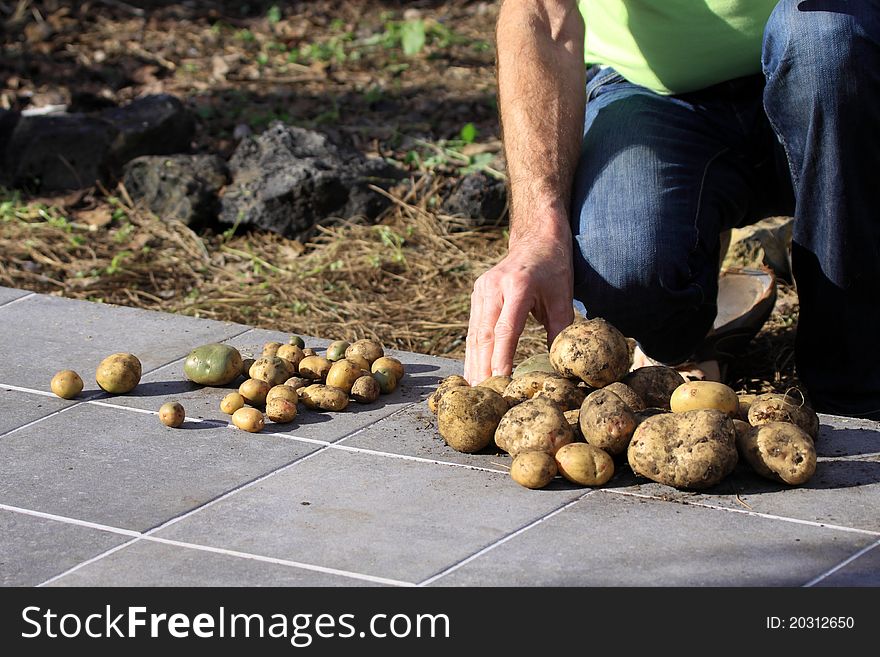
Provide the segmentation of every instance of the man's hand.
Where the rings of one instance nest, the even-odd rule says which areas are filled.
[[[548,346],[559,332],[573,320],[571,236],[548,240],[545,236],[532,243],[522,243],[518,246],[512,246],[504,259],[476,280],[471,300],[471,311],[466,346],[464,376],[472,386],[493,375],[510,375],[518,341],[530,312],[546,327]]]

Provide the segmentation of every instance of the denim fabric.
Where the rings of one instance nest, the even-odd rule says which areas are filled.
[[[880,215],[873,199],[880,181],[880,0],[781,0],[766,25],[762,61],[763,74],[731,80],[694,93],[665,97],[626,81],[612,69],[590,70],[582,153],[573,189],[572,212],[576,306],[589,317],[603,317],[638,341],[649,356],[662,362],[677,363],[692,357],[715,318],[720,231],[775,215],[795,215],[792,263],[801,308],[796,343],[796,367],[816,410],[880,419]]]

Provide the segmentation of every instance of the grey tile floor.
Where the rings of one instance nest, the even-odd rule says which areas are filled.
[[[269,340],[286,341],[288,334],[233,324],[77,301],[0,287],[0,323],[4,335],[0,366],[0,583],[6,586],[585,586],[880,586],[880,424],[822,415],[818,473],[806,486],[794,489],[757,478],[741,467],[712,491],[688,493],[636,478],[624,464],[602,489],[579,488],[559,480],[539,492],[520,488],[507,475],[508,456],[498,453],[467,455],[450,450],[438,436],[423,400],[442,377],[462,371],[458,361],[396,351],[409,372],[401,388],[370,406],[353,406],[339,414],[302,410],[296,421],[251,434],[232,428],[217,406],[226,390],[192,385],[182,375],[182,360],[195,345],[224,340],[253,355]],[[96,388],[93,371],[103,357],[118,350],[135,353],[145,366],[141,384],[131,394],[110,396]],[[49,393],[50,376],[65,367],[79,371],[87,386],[80,398],[66,402]],[[188,419],[179,430],[160,425],[155,412],[165,400],[184,403]],[[310,346],[321,347],[337,336],[305,337]]]

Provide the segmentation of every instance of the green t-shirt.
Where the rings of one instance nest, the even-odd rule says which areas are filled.
[[[738,77],[761,72],[761,45],[764,27],[778,0],[579,0],[579,8],[584,18],[586,29],[585,62],[610,65],[628,80],[664,94],[688,92]]]

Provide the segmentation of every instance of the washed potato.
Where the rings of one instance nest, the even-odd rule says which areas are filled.
[[[627,451],[628,462],[633,472],[659,483],[682,489],[704,489],[715,485],[734,470],[738,459],[735,437],[736,430],[732,418],[720,411],[713,409],[688,411],[680,413],[662,413],[646,418],[636,428]]]
[[[303,402],[308,408],[317,410],[338,411],[344,410],[347,406],[349,401],[348,393],[338,388],[332,386],[321,384],[312,384],[303,388],[298,391]]]
[[[182,405],[178,402],[166,402],[160,406],[158,414],[160,421],[165,425],[171,427],[176,428],[182,425],[185,419],[185,411]]]
[[[289,365],[288,369],[290,373],[295,373],[301,360],[305,357],[301,348],[296,345],[290,344],[282,345],[277,349],[275,356],[279,357],[286,361]]]
[[[59,397],[65,399],[74,399],[83,389],[84,383],[80,376],[74,370],[63,370],[56,373],[50,381],[50,388],[53,393]]]
[[[632,362],[628,345],[626,339],[618,329],[602,318],[596,318],[573,323],[563,329],[554,339],[550,348],[550,361],[556,371],[564,377],[578,379],[595,388],[599,388],[622,378],[630,369]]]
[[[245,403],[245,397],[238,392],[231,392],[224,396],[220,403],[220,410],[226,414],[231,415],[240,408],[244,407]]]
[[[512,379],[510,376],[505,376],[498,375],[494,376],[491,376],[476,385],[482,387],[486,387],[495,391],[503,396],[506,387],[511,383]]]
[[[501,419],[495,432],[494,440],[497,446],[513,456],[526,451],[544,451],[552,455],[563,445],[573,441],[572,431],[560,407],[548,399],[539,397],[527,400],[511,408]]]
[[[315,355],[316,356],[307,356],[300,361],[299,366],[299,372],[300,376],[316,381],[323,381],[331,369],[332,363],[324,357]]]
[[[345,357],[355,354],[363,356],[371,365],[376,360],[384,355],[384,348],[378,341],[371,339],[360,339],[351,344],[345,351]]]
[[[467,381],[463,376],[457,375],[452,375],[441,380],[434,392],[428,397],[427,402],[428,408],[436,416],[440,399],[452,388],[465,386],[470,387]]]
[[[184,362],[184,373],[187,378],[197,384],[209,386],[223,386],[233,381],[241,375],[243,363],[240,352],[234,347],[220,343],[212,343],[197,347],[190,352]]]
[[[512,461],[510,472],[511,478],[517,483],[527,488],[534,489],[544,488],[553,480],[557,473],[557,464],[553,456],[545,452],[537,451],[519,453]]]
[[[337,340],[328,345],[326,352],[326,357],[330,362],[335,362],[345,357],[345,353],[350,345],[349,342],[342,340]]]
[[[238,391],[245,401],[253,406],[261,406],[265,405],[267,395],[273,385],[263,380],[251,378],[246,380],[240,384]]]
[[[638,412],[644,410],[646,406],[644,401],[634,390],[621,381],[612,383],[602,388],[619,396],[633,412]]]
[[[264,428],[265,422],[263,414],[257,409],[249,407],[243,407],[234,412],[231,419],[234,426],[249,432],[259,432]]]
[[[580,432],[586,442],[616,456],[625,452],[636,428],[638,421],[632,409],[617,395],[605,388],[592,391],[584,401],[580,409],[579,420]]]
[[[275,423],[287,423],[293,421],[297,415],[297,403],[283,396],[277,396],[271,399],[267,399],[266,406],[266,416]]]
[[[550,361],[550,356],[549,352],[535,354],[525,359],[512,370],[511,378],[515,379],[527,373],[540,371],[555,374],[557,373]]]
[[[737,434],[737,446],[741,457],[761,476],[776,481],[780,481],[790,485],[800,485],[807,482],[814,474],[817,466],[817,458],[813,440],[808,434],[799,427],[789,422],[768,422]]]
[[[803,401],[792,396],[774,393],[768,393],[756,397],[749,407],[748,420],[754,427],[771,422],[789,422],[804,430],[815,442],[819,432],[819,420],[817,414],[807,405]]]
[[[274,399],[283,398],[295,404],[298,402],[299,396],[296,388],[282,384],[281,385],[273,386],[266,395],[265,401],[267,405]]]
[[[289,340],[289,344],[296,345],[301,349],[305,349],[305,343],[303,338],[297,335],[291,335]]]
[[[100,388],[106,392],[113,394],[124,394],[134,389],[140,381],[142,370],[141,364],[137,357],[130,353],[115,353],[103,359],[96,369],[96,381]]]
[[[282,343],[275,341],[271,341],[264,344],[262,351],[262,357],[269,357],[276,356],[278,350],[282,345]]]
[[[271,386],[282,384],[286,380],[293,374],[290,371],[288,362],[276,356],[265,356],[256,360],[249,370],[249,377],[267,382]]]
[[[673,393],[681,384],[685,382],[685,378],[674,368],[660,365],[640,367],[625,375],[622,382],[633,390],[643,401],[646,407],[670,409],[670,400]]]
[[[386,369],[393,373],[398,382],[404,377],[404,367],[400,360],[387,356],[382,356],[373,361],[370,365],[370,370],[373,374],[379,369]]]
[[[352,362],[344,358],[334,361],[326,374],[325,384],[344,390],[346,393],[350,392],[355,381],[362,376],[363,370]]]
[[[371,403],[376,401],[380,395],[380,388],[378,383],[374,377],[370,375],[363,375],[354,381],[350,394],[351,398],[360,403]]]
[[[395,390],[397,386],[397,380],[393,372],[386,368],[380,368],[372,373],[372,375],[379,385],[380,390],[382,394],[389,394]]]
[[[734,419],[739,413],[739,400],[735,391],[727,385],[718,382],[697,380],[683,383],[674,390],[670,398],[670,408],[672,412],[677,413],[691,410],[708,409],[718,409]]]
[[[437,414],[438,428],[440,434],[450,447],[460,452],[472,453],[483,449],[491,443],[500,420],[508,409],[508,405],[501,395],[488,388],[475,386],[455,386],[448,390],[439,401]]]
[[[573,483],[586,486],[601,486],[608,482],[614,474],[614,464],[610,455],[603,450],[593,445],[586,443],[571,443],[561,446],[554,456],[558,471],[564,478]]]

